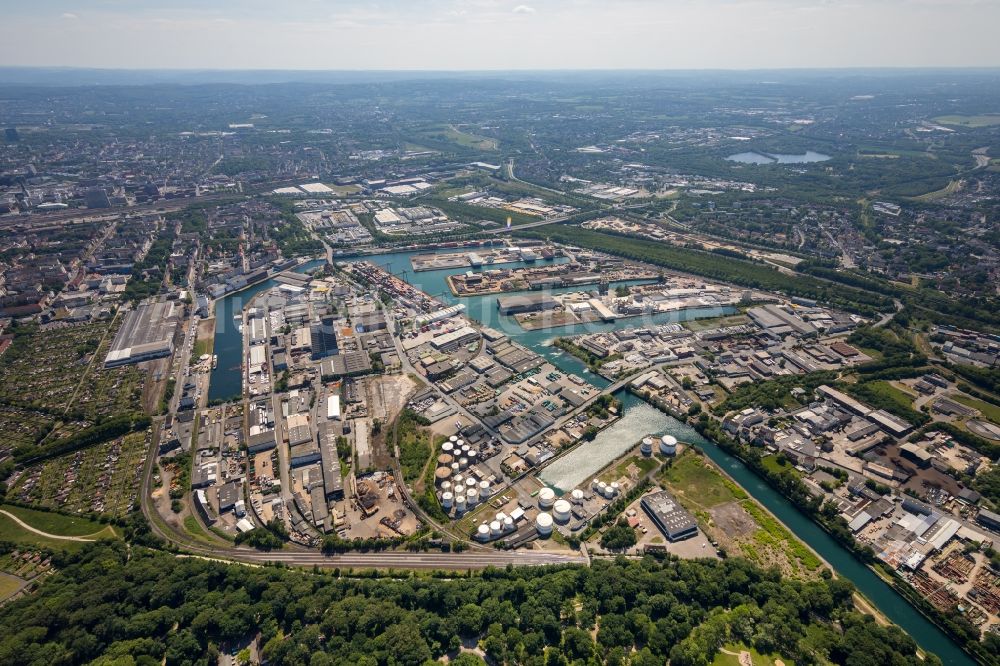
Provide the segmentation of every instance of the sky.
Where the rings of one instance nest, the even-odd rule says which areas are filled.
[[[734,69],[841,67],[1000,67],[1000,0],[283,0],[39,0],[1,0],[4,30],[0,45],[0,66],[57,66],[144,69],[461,70],[564,69]]]

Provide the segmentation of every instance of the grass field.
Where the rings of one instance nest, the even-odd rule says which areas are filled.
[[[717,328],[741,325],[749,322],[749,318],[746,315],[740,314],[721,317],[715,317],[700,319],[689,320],[681,323],[683,326],[694,332],[702,331]]]
[[[24,522],[41,531],[61,536],[73,536],[78,537],[93,536],[117,536],[113,527],[83,517],[69,516],[51,512],[34,510],[10,505],[0,505],[2,509],[16,516]]]
[[[985,418],[1000,426],[1000,406],[994,405],[978,399],[962,394],[955,394],[953,397],[955,401],[965,405],[979,410]]]
[[[53,535],[99,538],[117,538],[114,528],[87,519],[35,511],[7,505],[2,505],[3,510],[7,511],[34,528]],[[53,539],[37,534],[26,529],[4,514],[0,514],[0,541],[9,541],[20,545],[63,550],[77,550],[85,546],[87,542]]]
[[[21,582],[16,578],[6,575],[0,575],[0,601],[3,601],[16,592],[21,587]]]
[[[1000,114],[964,115],[957,115],[950,115],[942,116],[932,119],[936,122],[943,125],[951,125],[969,128],[979,128],[1000,125]]]
[[[888,398],[901,407],[912,408],[913,401],[914,397],[902,390],[892,385],[888,381],[878,381],[870,382],[866,385],[878,394]]]
[[[680,456],[662,475],[662,479],[677,493],[694,503],[706,509],[728,502],[745,499],[747,496],[745,492],[720,474],[696,454],[688,452]]]
[[[924,202],[936,200],[947,196],[956,192],[960,189],[961,184],[961,180],[950,180],[948,185],[941,189],[925,193],[911,198],[915,200]]]
[[[793,661],[777,654],[763,655],[756,650],[739,644],[729,644],[722,648],[734,654],[730,654],[720,651],[712,662],[712,666],[740,666],[739,653],[743,651],[750,652],[752,666],[773,666],[779,660],[787,666],[795,666]]]
[[[613,482],[626,475],[628,467],[633,464],[639,469],[640,478],[655,468],[661,463],[654,457],[633,456],[622,461],[613,467],[607,469],[597,478],[608,483]]]

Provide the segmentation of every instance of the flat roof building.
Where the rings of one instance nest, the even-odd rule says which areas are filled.
[[[536,312],[550,310],[554,309],[557,305],[556,300],[545,294],[524,294],[497,298],[497,303],[500,313],[506,315],[531,312]]]
[[[173,301],[143,302],[129,313],[114,339],[104,362],[106,368],[117,367],[170,356],[173,352],[173,341],[181,313]]]
[[[697,534],[697,522],[666,490],[643,496],[641,503],[643,509],[669,541],[674,542],[693,537]]]

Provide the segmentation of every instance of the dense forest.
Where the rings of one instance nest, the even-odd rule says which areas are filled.
[[[463,652],[457,663],[480,664],[484,654],[492,663],[533,665],[570,664],[694,665],[711,663],[721,646],[743,645],[802,664],[830,662],[855,666],[941,663],[935,656],[919,661],[914,641],[896,628],[884,628],[853,610],[851,583],[841,580],[796,581],[782,578],[776,570],[762,570],[744,560],[635,560],[595,561],[591,567],[512,568],[452,576],[341,577],[335,573],[309,573],[274,567],[256,568],[175,557],[135,546],[105,541],[59,563],[63,567],[34,594],[0,610],[0,663],[37,664],[215,664],[219,650],[232,650],[259,633],[263,656],[270,664],[420,665]]]

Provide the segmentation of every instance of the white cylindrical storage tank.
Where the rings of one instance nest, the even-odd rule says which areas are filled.
[[[495,516],[495,520],[500,521],[502,522],[506,516],[507,515],[503,512],[498,512]]]
[[[597,492],[602,496],[607,496],[608,492],[608,487],[606,483],[602,481],[598,482]]]
[[[506,532],[510,531],[514,529],[514,523],[513,518],[509,516],[505,516],[502,522],[503,524],[503,530]]]
[[[451,477],[452,472],[450,468],[446,467],[438,467],[435,472],[435,476],[436,482],[440,484]]]
[[[453,444],[458,441],[458,436],[456,435],[451,435],[449,438],[449,444]]]
[[[451,455],[454,451],[454,445],[450,442],[445,442],[442,446],[442,452]]]
[[[456,474],[452,480],[454,485],[457,491],[465,482],[465,476],[461,474]]]
[[[676,454],[677,440],[676,438],[670,435],[662,435],[660,442],[660,453],[664,455],[672,456]]]
[[[495,537],[500,535],[502,532],[502,522],[494,520],[490,523],[489,527],[489,531],[490,535]]]
[[[465,444],[464,440],[458,438],[455,442],[455,448],[457,449],[461,449]]]
[[[441,490],[444,492],[450,491],[452,485],[450,481],[443,481],[440,486]]]
[[[542,512],[538,514],[535,521],[536,529],[540,536],[547,536],[551,534],[553,525],[553,520],[551,514]]]
[[[551,508],[555,500],[555,492],[551,488],[545,487],[538,493],[538,503],[541,508],[546,509]]]
[[[453,474],[457,474],[459,470],[460,466],[458,462],[453,462],[449,465],[452,470]]]
[[[469,465],[474,465],[478,458],[478,452],[474,450],[471,450],[467,452],[466,456],[469,461]]]
[[[456,510],[460,511],[464,511],[466,507],[466,498],[465,494],[461,493],[455,493],[455,506]]]
[[[575,501],[582,501],[584,494],[582,490],[578,489],[574,489],[571,494],[572,499]]]
[[[459,468],[463,470],[465,470],[468,466],[468,459],[464,457],[462,457],[458,459],[459,464]]]
[[[468,506],[473,506],[479,503],[479,491],[474,487],[468,490],[466,495],[467,501]]]
[[[490,494],[490,483],[486,480],[482,480],[479,484],[479,488],[480,492],[484,497]]]
[[[470,476],[465,479],[465,483],[468,488],[470,489],[474,488],[478,485],[476,479]]]
[[[600,492],[600,487],[601,481],[600,483],[599,479],[595,478],[592,482],[592,489],[596,491]]]
[[[453,492],[447,491],[442,494],[442,508],[448,509],[452,507],[454,503],[454,497]]]
[[[490,527],[485,524],[480,524],[477,529],[477,538],[484,541],[488,539],[491,535],[491,531]]]
[[[570,519],[571,507],[570,503],[563,499],[559,499],[554,503],[553,512],[553,517],[557,522],[564,523]]]
[[[613,481],[610,485],[610,489],[611,493],[612,496],[616,496],[619,492],[620,491],[620,487],[618,483]]]
[[[653,448],[653,438],[647,437],[643,438],[640,446],[640,450],[643,455],[648,456],[652,454]]]

